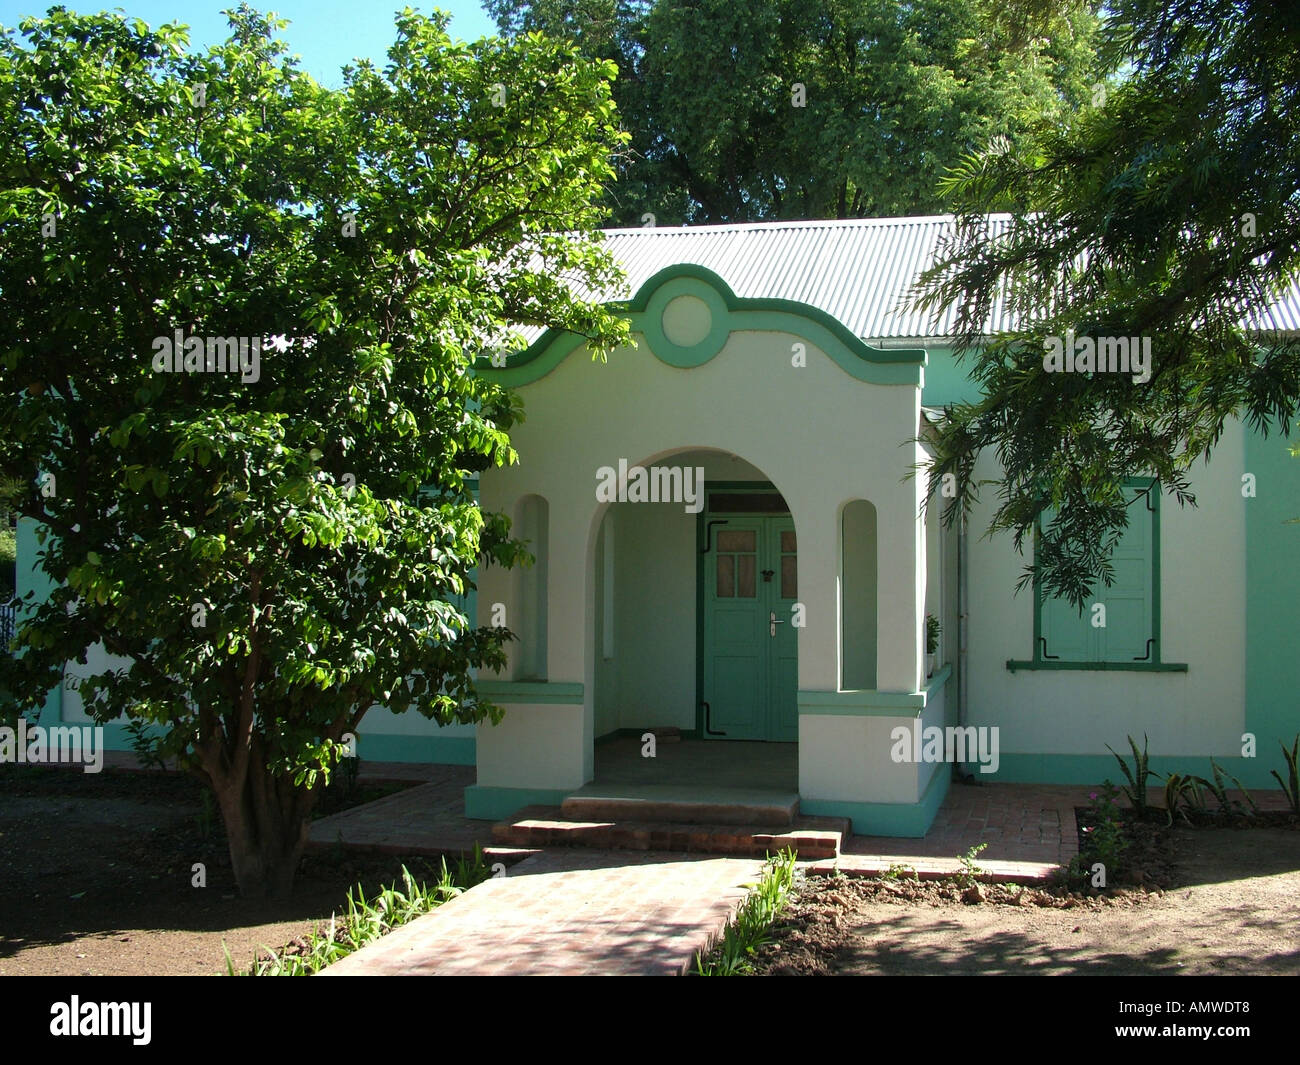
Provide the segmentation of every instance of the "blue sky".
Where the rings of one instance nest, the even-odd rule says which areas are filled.
[[[302,68],[327,86],[341,86],[340,67],[357,57],[368,57],[381,66],[394,36],[393,15],[408,3],[392,0],[386,3],[369,0],[251,0],[251,6],[261,10],[270,10],[291,21],[281,35],[292,52],[302,56]],[[192,46],[206,46],[226,38],[229,27],[219,11],[237,7],[239,0],[111,0],[64,0],[65,7],[81,13],[121,9],[131,18],[140,18],[154,27],[168,21],[189,24]],[[451,33],[468,41],[495,32],[495,25],[482,9],[479,0],[437,0],[431,3],[409,3],[412,8],[427,13],[438,7],[452,14]],[[23,16],[44,14],[54,0],[0,0],[0,25],[13,28]]]

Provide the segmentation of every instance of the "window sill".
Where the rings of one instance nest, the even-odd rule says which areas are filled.
[[[1188,664],[1181,663],[1117,662],[1038,661],[1008,660],[1005,667],[1012,673],[1019,671],[1108,671],[1131,672],[1188,672]]]

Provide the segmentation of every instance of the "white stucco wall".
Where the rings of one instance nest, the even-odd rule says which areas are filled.
[[[840,504],[854,498],[868,499],[877,509],[879,540],[889,560],[879,568],[880,615],[892,621],[881,632],[878,650],[878,686],[885,690],[916,691],[920,666],[917,644],[925,591],[913,579],[915,563],[924,550],[915,482],[900,483],[900,470],[917,460],[916,449],[900,445],[916,433],[919,401],[915,388],[876,386],[855,380],[811,345],[806,367],[792,368],[789,351],[799,338],[787,333],[736,332],[714,360],[688,371],[663,364],[644,348],[619,352],[600,365],[579,349],[542,379],[518,389],[529,417],[512,435],[522,461],[514,468],[487,471],[481,479],[484,507],[509,511],[520,497],[533,492],[547,498],[551,516],[549,681],[582,681],[577,641],[555,635],[583,615],[573,590],[595,594],[588,567],[594,556],[597,469],[625,459],[631,464],[674,463],[680,450],[702,448],[740,456],[772,481],[789,502],[799,538],[801,598],[808,606],[807,626],[800,639],[800,686],[834,691],[839,679],[837,595]],[[480,612],[510,591],[489,571],[480,586]]]
[[[970,528],[969,724],[1000,726],[1002,754],[1107,754],[1105,744],[1127,752],[1126,736],[1148,734],[1152,755],[1239,755],[1245,703],[1245,502],[1240,495],[1244,455],[1241,426],[1229,426],[1210,466],[1192,471],[1199,507],[1183,509],[1166,494],[1160,504],[1161,554],[1162,660],[1189,664],[1188,673],[1165,673],[1070,671],[1008,672],[1005,662],[1032,658],[1033,612],[1032,590],[1012,595],[1021,568],[1033,559],[1028,546],[1024,557],[1015,554],[1009,536],[981,539],[991,513],[990,502],[974,508]],[[993,476],[992,460],[981,461],[976,476]]]
[[[585,748],[611,727],[695,723],[695,516],[680,505],[597,502],[597,472],[601,467],[706,464],[706,480],[746,480],[731,469],[750,469],[776,486],[789,505],[798,536],[799,597],[806,610],[806,627],[799,633],[799,688],[838,691],[841,666],[839,620],[841,508],[850,499],[868,499],[876,509],[879,554],[877,688],[915,693],[923,672],[922,629],[925,587],[914,575],[924,563],[925,534],[919,518],[919,481],[901,481],[899,472],[920,459],[920,446],[905,443],[918,432],[919,390],[913,386],[879,386],[856,380],[807,339],[786,332],[736,331],[712,360],[688,370],[666,365],[642,341],[599,364],[580,348],[536,381],[518,387],[528,418],[511,433],[520,464],[483,473],[481,491],[484,508],[513,513],[518,500],[533,493],[547,500],[549,515],[547,682],[584,684],[584,715],[566,719],[574,733],[545,740]],[[529,753],[479,728],[479,784],[518,788]],[[605,598],[601,593],[600,523],[612,505],[615,534],[615,659],[606,663],[600,649]],[[512,603],[510,577],[494,568],[481,573],[478,602],[483,625],[494,602]],[[806,348],[806,366],[790,364],[795,343]],[[900,790],[915,789],[915,772]],[[613,697],[618,707],[595,704]]]

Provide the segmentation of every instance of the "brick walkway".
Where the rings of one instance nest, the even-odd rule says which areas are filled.
[[[678,974],[692,967],[694,958],[718,934],[762,869],[759,860],[644,852],[557,848],[537,854],[509,868],[506,876],[493,879],[326,970],[326,975],[553,975]],[[1030,881],[1045,877],[1078,850],[1073,808],[1087,803],[1088,787],[999,784],[972,786],[953,784],[929,834],[921,840],[856,836],[846,840],[837,867],[845,873],[872,874],[902,864],[927,877],[960,870],[960,856],[981,842],[990,844],[976,859],[982,868],[1002,879]],[[340,836],[348,843],[395,851],[450,849],[488,842],[490,824],[465,820],[460,792],[473,772],[446,766],[445,780],[425,784],[316,823],[312,840],[327,843]],[[817,862],[811,869],[829,869],[837,863]]]
[[[308,843],[313,847],[326,847],[340,843],[349,847],[393,854],[472,852],[476,844],[485,847],[491,846],[491,822],[467,820],[464,809],[464,788],[476,781],[475,767],[440,765],[428,765],[415,767],[423,772],[418,776],[402,776],[390,764],[362,762],[363,778],[367,769],[377,778],[398,779],[425,779],[430,781],[313,822]]]
[[[1088,805],[1092,787],[995,783],[976,785],[953,784],[927,835],[922,839],[854,836],[844,842],[837,868],[847,874],[870,875],[886,871],[892,865],[908,866],[923,877],[949,874],[963,868],[960,858],[976,845],[988,844],[974,859],[981,868],[999,879],[1028,882],[1046,879],[1058,865],[1066,865],[1078,851],[1074,807]],[[818,862],[813,869],[830,869],[830,863]]]
[[[975,786],[954,783],[924,839],[854,836],[843,849],[850,854],[908,855],[929,858],[954,858],[981,843],[988,844],[980,858],[992,860],[1067,864],[1078,849],[1074,807],[1088,805],[1091,787],[997,783]]]
[[[929,833],[924,839],[854,836],[844,842],[839,866],[846,872],[868,872],[894,864],[909,864],[922,871],[932,868],[950,871],[959,868],[959,857],[981,842],[990,844],[977,860],[996,871],[1042,875],[1058,864],[1066,864],[1078,849],[1073,807],[1087,804],[1090,787],[1013,784],[964,785],[953,783]],[[311,837],[314,846],[345,845],[403,854],[471,851],[475,844],[491,848],[491,823],[464,818],[463,788],[474,781],[474,767],[436,766],[438,779],[313,823]]]
[[[542,852],[512,867],[505,876],[490,880],[323,971],[322,975],[679,975],[692,968],[696,952],[706,950],[758,877],[763,862],[751,859],[576,849]]]

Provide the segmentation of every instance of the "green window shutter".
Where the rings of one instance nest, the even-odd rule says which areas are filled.
[[[1149,642],[1154,637],[1153,580],[1154,565],[1153,516],[1149,501],[1140,487],[1134,487],[1128,493],[1134,499],[1129,508],[1129,523],[1112,558],[1115,581],[1111,586],[1098,588],[1097,600],[1106,604],[1106,627],[1099,630],[1099,661],[1128,662],[1147,659]]]
[[[1151,486],[1149,498],[1146,482],[1126,489],[1130,499],[1129,522],[1112,557],[1114,583],[1108,587],[1099,583],[1082,614],[1065,599],[1043,599],[1040,608],[1040,644],[1034,655],[1045,661],[1126,663],[1157,660],[1151,641],[1159,635],[1155,632],[1154,583],[1156,553],[1155,528],[1156,487]],[[1102,602],[1106,609],[1106,626],[1093,628],[1093,604]]]
[[[1040,642],[1034,653],[1045,661],[1086,662],[1096,660],[1097,643],[1094,631],[1091,627],[1091,614],[1087,607],[1081,612],[1065,598],[1043,597],[1040,608]],[[1043,513],[1043,524],[1048,525],[1055,516],[1055,509]]]
[[[1094,641],[1090,612],[1085,609],[1083,616],[1066,598],[1044,598],[1041,609],[1041,641],[1038,650],[1045,660],[1075,661],[1080,662],[1094,660]]]

